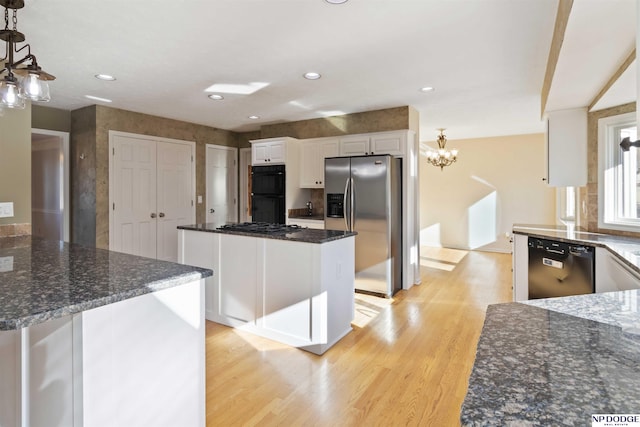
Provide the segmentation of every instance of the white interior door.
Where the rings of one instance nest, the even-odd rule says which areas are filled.
[[[228,147],[207,145],[206,150],[206,222],[214,224],[217,227],[229,222],[237,222],[238,215],[237,196],[237,149]]]
[[[195,222],[195,168],[194,163],[195,143],[164,138],[109,131],[111,156],[109,179],[110,219],[110,249],[131,254],[177,262],[178,238],[177,226]]]
[[[111,193],[113,219],[110,232],[110,249],[121,252],[153,258],[156,258],[156,218],[157,214],[156,205],[156,142],[148,139],[118,135],[114,135],[112,141],[112,159],[110,195]]]
[[[178,262],[178,233],[177,226],[193,223],[192,214],[194,204],[191,171],[193,163],[192,148],[188,145],[178,143],[158,142],[157,149],[157,258],[162,260]]]

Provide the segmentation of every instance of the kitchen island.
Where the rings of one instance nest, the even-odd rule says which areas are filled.
[[[209,270],[60,242],[28,237],[0,238],[0,426],[91,426],[104,425],[205,426],[205,371],[203,290],[204,279],[213,273]]]
[[[595,414],[637,414],[640,408],[640,370],[640,290],[616,292],[534,300],[523,303],[498,304],[489,306],[479,343],[466,397],[462,406],[461,421],[463,425],[523,425],[538,426],[561,425],[591,425],[591,416]]]
[[[354,313],[354,281],[355,277],[354,240],[356,233],[343,231],[297,228],[269,233],[219,229],[211,224],[179,226],[179,262],[215,269],[216,275],[206,281],[206,319],[233,327],[321,355],[350,331]]]

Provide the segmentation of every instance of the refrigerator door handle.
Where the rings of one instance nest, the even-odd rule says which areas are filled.
[[[348,219],[348,213],[346,209],[347,205],[347,199],[349,186],[350,182],[350,178],[346,178],[348,179],[345,182],[345,186],[343,200],[343,214],[345,223],[345,227],[347,231],[351,231],[350,228]]]
[[[354,225],[355,215],[355,190],[354,179],[350,177],[350,210],[349,208],[350,214],[350,230],[348,231],[353,231],[355,224]]]

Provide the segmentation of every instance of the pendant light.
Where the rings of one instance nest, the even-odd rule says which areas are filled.
[[[50,94],[47,82],[56,78],[54,76],[43,71],[37,62],[36,56],[31,53],[29,44],[27,43],[20,47],[16,45],[25,41],[25,36],[17,30],[17,10],[24,7],[24,0],[0,0],[0,5],[4,8],[5,28],[0,31],[0,40],[6,41],[5,54],[0,60],[4,67],[0,71],[0,107],[15,108],[20,109],[25,108],[25,100],[44,102],[50,101]],[[15,60],[14,55],[24,50],[26,48],[26,55],[20,59]],[[9,26],[9,10],[12,10],[11,19],[12,27]]]

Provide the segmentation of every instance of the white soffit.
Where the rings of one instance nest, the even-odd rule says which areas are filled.
[[[552,83],[546,107],[546,111],[588,106],[615,73],[635,47],[636,25],[636,0],[575,0],[569,18],[563,42]]]

